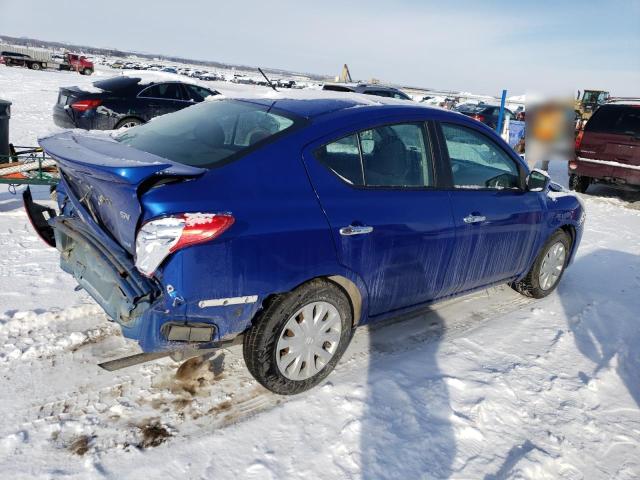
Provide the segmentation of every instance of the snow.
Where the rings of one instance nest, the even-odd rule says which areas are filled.
[[[108,374],[95,365],[101,361],[138,352],[86,293],[74,291],[75,282],[59,269],[57,251],[47,248],[32,230],[18,198],[2,187],[0,191],[0,242],[6,254],[0,259],[0,373],[4,387],[0,391],[0,471],[3,478],[137,479],[142,478],[421,478],[634,479],[640,477],[640,241],[640,196],[600,187],[581,197],[587,209],[586,230],[575,262],[567,271],[556,293],[537,301],[520,296],[505,286],[439,304],[414,318],[359,329],[335,372],[319,387],[296,397],[277,397],[259,386],[244,368],[240,347],[233,347],[208,360],[196,359],[181,367],[170,358]],[[0,96],[12,101],[11,140],[18,145],[33,145],[36,137],[56,130],[50,116],[59,86],[96,81],[70,72],[38,72],[0,66]],[[552,180],[566,185],[566,165],[552,162]],[[33,189],[37,200],[46,202],[49,191],[45,187]]]

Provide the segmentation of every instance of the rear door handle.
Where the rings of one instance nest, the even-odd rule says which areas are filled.
[[[481,223],[482,222],[486,221],[486,216],[478,215],[469,215],[465,217],[464,217],[463,221],[467,224]]]
[[[373,231],[373,227],[369,226],[360,226],[348,225],[350,226],[340,228],[339,233],[344,236],[350,236],[368,234]]]

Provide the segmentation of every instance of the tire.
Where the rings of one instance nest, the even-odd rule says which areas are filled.
[[[93,72],[93,70],[89,68],[85,68],[82,72],[83,75],[91,75]]]
[[[41,65],[38,63],[33,63],[29,65],[32,70],[37,70],[35,71],[41,70]]]
[[[135,126],[143,124],[144,122],[138,118],[132,117],[126,117],[118,122],[115,127],[115,129],[124,128],[131,128]]]
[[[344,291],[338,285],[326,280],[316,279],[297,288],[288,294],[280,295],[271,300],[244,336],[243,354],[248,370],[259,383],[272,392],[282,395],[291,395],[303,392],[313,387],[326,378],[335,367],[351,340],[353,328],[352,311],[351,305]],[[282,347],[289,344],[300,347],[299,351],[310,351],[317,352],[320,348],[328,355],[325,362],[315,353],[311,353],[314,367],[309,367],[306,362],[310,357],[303,355],[295,355],[295,350]],[[314,322],[303,325],[317,315],[323,317],[322,324]],[[317,328],[316,333],[309,333],[308,328]],[[312,315],[305,315],[303,310],[307,310]],[[291,353],[293,360],[286,360]],[[326,340],[330,334],[332,342]],[[301,336],[295,341],[296,334]],[[336,332],[339,324],[340,331]]]
[[[569,178],[569,189],[581,193],[585,193],[590,183],[590,177],[580,176],[576,174],[571,174]]]
[[[570,253],[571,241],[567,233],[562,230],[556,230],[545,243],[526,276],[520,281],[512,283],[510,286],[520,293],[526,296],[536,298],[543,298],[553,292],[559,283],[565,270]],[[559,248],[563,250],[562,260],[558,270],[552,268]],[[551,272],[556,270],[557,276],[551,275],[545,277],[545,272]],[[552,284],[546,284],[545,279],[552,279]]]

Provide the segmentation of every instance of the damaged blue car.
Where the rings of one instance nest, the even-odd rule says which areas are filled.
[[[575,254],[582,235],[585,214],[579,199],[552,183],[544,172],[532,170],[493,131],[461,114],[405,102],[346,93],[292,93],[267,97],[208,101],[113,135],[71,131],[40,139],[41,146],[58,164],[61,179],[56,192],[57,210],[34,204],[28,191],[24,193],[26,209],[42,238],[60,251],[61,264],[121,328],[125,336],[137,340],[143,351],[140,360],[177,352],[195,352],[241,341],[247,368],[262,385],[279,394],[294,394],[313,387],[330,373],[345,350],[357,326],[425,308],[433,302],[506,282],[524,295],[540,298],[552,293]]]

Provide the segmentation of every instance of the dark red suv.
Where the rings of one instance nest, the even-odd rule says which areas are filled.
[[[616,101],[600,106],[576,138],[576,155],[575,160],[569,163],[569,185],[571,189],[583,193],[591,183],[606,183],[620,185],[627,185],[640,187],[640,99],[635,100]]]

